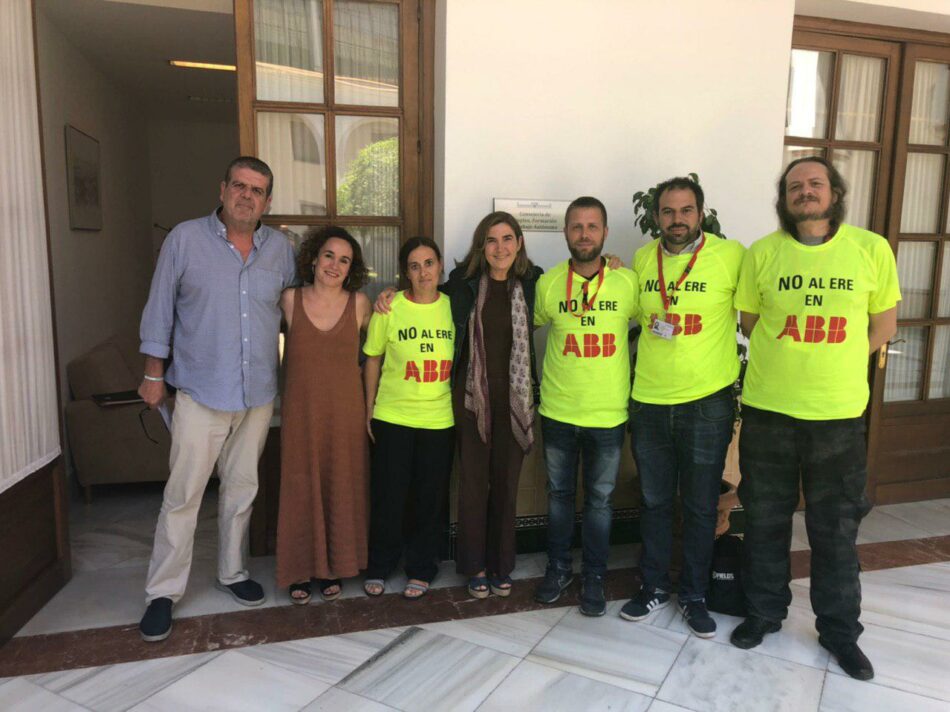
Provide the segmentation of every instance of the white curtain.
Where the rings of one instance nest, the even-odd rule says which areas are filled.
[[[950,103],[950,65],[922,61],[916,63],[910,122],[909,143],[916,144],[943,145],[947,139],[948,125],[948,103]]]
[[[395,5],[339,0],[334,7],[334,65],[335,99],[337,103],[363,105],[398,106],[399,100],[399,8]]]
[[[917,242],[901,240],[898,246],[897,264],[902,297],[898,307],[898,318],[903,319],[929,318],[937,242]]]
[[[843,55],[841,59],[841,75],[835,138],[839,140],[874,141],[878,140],[878,132],[884,72],[884,61],[880,58],[851,55]]]
[[[44,208],[31,5],[30,0],[3,0],[0,4],[0,72],[4,95],[0,107],[0,231],[2,248],[0,252],[0,492],[53,460],[60,454],[45,213]]]
[[[884,401],[887,402],[920,400],[925,356],[927,347],[927,327],[905,327],[900,327],[888,347],[888,359],[885,384]]]
[[[907,156],[904,193],[901,216],[901,233],[934,234],[938,232],[938,221],[940,206],[940,199],[943,183],[944,157],[936,154],[914,153],[909,152]]]
[[[257,116],[257,138],[258,154],[271,168],[275,176],[275,187],[270,212],[279,215],[326,215],[325,120],[322,114],[259,112]]]
[[[257,99],[266,100],[323,103],[323,3],[319,0],[254,0],[254,27],[257,73]]]
[[[835,149],[833,153],[833,163],[842,175],[847,187],[847,212],[845,216],[846,222],[863,228],[870,228],[872,203],[876,171],[877,153],[873,151]]]

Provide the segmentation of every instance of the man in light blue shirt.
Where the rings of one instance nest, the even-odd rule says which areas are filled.
[[[171,432],[170,473],[157,526],[146,586],[147,608],[139,627],[145,641],[163,640],[171,633],[172,607],[184,594],[191,563],[195,526],[202,495],[216,462],[220,480],[218,522],[219,530],[218,587],[243,605],[258,605],[265,600],[262,586],[249,578],[242,552],[258,484],[257,467],[269,427],[277,385],[280,293],[295,280],[294,250],[285,236],[259,222],[271,202],[274,175],[265,163],[253,157],[238,157],[229,165],[220,189],[221,206],[208,216],[179,224],[168,236],[161,250],[141,324],[141,351],[145,356],[145,372],[139,393],[150,407],[158,407],[167,396],[166,382],[178,388]],[[166,372],[165,359],[172,358]]]

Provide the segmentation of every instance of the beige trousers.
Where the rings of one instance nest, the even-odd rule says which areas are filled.
[[[264,446],[273,410],[273,403],[236,412],[214,410],[198,403],[182,391],[176,397],[171,431],[170,472],[157,525],[146,585],[146,604],[162,596],[177,602],[184,594],[191,565],[197,516],[203,494],[216,462],[220,479],[218,517],[219,537],[217,578],[224,584],[232,584],[250,578],[244,564],[244,550],[252,506],[258,487],[258,462]]]

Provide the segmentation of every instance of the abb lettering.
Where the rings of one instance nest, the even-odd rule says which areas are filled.
[[[585,358],[603,357],[608,358],[616,353],[616,334],[608,333],[600,335],[587,333],[583,335],[583,351],[580,346],[574,334],[567,334],[562,355],[573,354],[578,357]]]
[[[419,366],[415,361],[407,361],[404,380],[412,380],[423,383],[442,382],[449,380],[451,374],[452,360],[423,360],[421,372]]]
[[[805,320],[804,336],[802,335],[796,315],[787,315],[784,328],[777,338],[790,337],[794,342],[816,343],[825,342],[831,344],[844,342],[847,337],[846,328],[847,322],[846,317],[832,316],[826,321],[824,317],[815,315],[807,316]]]
[[[688,314],[668,313],[666,317],[666,321],[674,326],[672,336],[675,336],[682,334],[686,336],[698,334],[703,329],[702,318],[700,314]],[[657,320],[658,316],[652,313],[651,317],[653,321]]]

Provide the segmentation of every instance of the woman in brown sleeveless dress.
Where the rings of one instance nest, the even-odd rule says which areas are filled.
[[[280,303],[289,329],[286,344],[286,376],[281,408],[281,482],[276,553],[277,587],[288,587],[293,604],[307,604],[311,596],[311,580],[315,578],[322,597],[328,601],[341,595],[341,579],[354,576],[367,564],[368,457],[364,392],[358,360],[360,333],[368,324],[371,310],[367,297],[356,291],[368,280],[359,243],[343,228],[329,226],[305,240],[297,259],[298,276],[306,286],[286,291]]]

